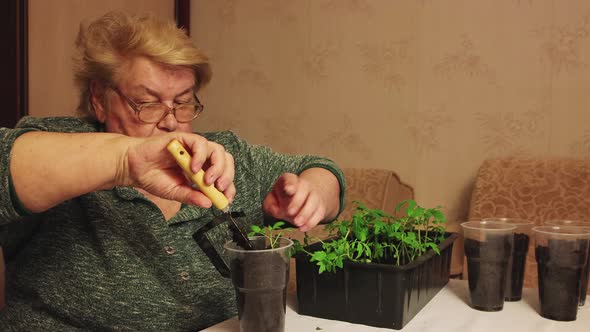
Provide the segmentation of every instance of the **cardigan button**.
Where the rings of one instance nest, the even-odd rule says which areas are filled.
[[[164,247],[164,250],[167,254],[172,255],[176,253],[176,249],[172,246],[168,246],[168,245]]]
[[[182,280],[186,281],[190,279],[190,274],[188,272],[184,271],[182,271],[179,275]]]

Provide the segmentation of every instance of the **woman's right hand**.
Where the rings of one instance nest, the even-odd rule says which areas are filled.
[[[21,135],[15,141],[11,151],[9,172],[0,173],[0,177],[11,176],[17,198],[25,208],[34,213],[46,211],[50,208],[67,200],[93,191],[110,189],[116,186],[133,186],[160,197],[206,208],[211,206],[212,202],[199,191],[191,187],[191,184],[166,148],[167,144],[174,139],[179,140],[193,156],[191,167],[196,171],[202,167],[205,171],[205,184],[213,184],[232,201],[236,192],[234,184],[234,161],[232,156],[220,145],[195,134],[177,132],[148,137],[133,137],[109,133],[61,133],[33,131]]]
[[[120,164],[116,182],[120,185],[132,186],[143,189],[154,195],[167,199],[174,200],[207,208],[211,207],[212,203],[204,194],[192,187],[190,182],[165,147],[174,139],[177,139],[187,150],[192,155],[191,170],[195,172],[202,168],[205,172],[205,181],[207,185],[214,184],[231,202],[235,196],[236,190],[233,182],[235,173],[233,157],[228,153],[222,145],[212,142],[197,134],[175,132],[167,134],[142,138],[131,138],[132,142]]]

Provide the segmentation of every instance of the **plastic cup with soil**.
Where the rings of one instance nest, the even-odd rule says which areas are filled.
[[[579,306],[583,306],[586,301],[588,290],[588,283],[590,271],[590,251],[585,266],[582,272]],[[550,226],[563,226],[582,227],[590,230],[590,222],[569,220],[548,220],[543,224]]]
[[[275,248],[266,248],[265,237],[256,236],[249,238],[255,250],[245,250],[234,242],[227,242],[224,246],[230,262],[231,279],[235,288],[240,328],[241,332],[280,332],[284,330],[286,308],[287,288],[289,273],[290,250],[293,244],[289,238],[280,238]]]
[[[499,311],[503,309],[506,280],[508,264],[513,248],[513,232],[516,227],[509,224],[485,221],[469,221],[461,224],[464,236],[464,250],[467,258],[468,278],[471,306],[475,309],[483,311]]]
[[[582,275],[587,258],[590,240],[590,231],[580,227],[560,226],[538,226],[533,228],[535,235],[535,255],[538,267],[538,282],[541,316],[550,319],[560,321],[571,321],[576,320],[580,295]]]
[[[528,220],[512,218],[485,218],[482,220],[486,221],[497,222],[509,224],[515,226],[516,228],[513,232],[514,237],[513,244],[513,252],[508,263],[504,301],[517,301],[521,300],[523,287],[527,255],[528,255],[530,239],[532,234],[532,228],[535,224]]]

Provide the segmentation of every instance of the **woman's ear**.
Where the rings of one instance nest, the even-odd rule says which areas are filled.
[[[105,123],[106,119],[106,115],[107,109],[106,105],[104,105],[106,102],[106,89],[104,85],[95,80],[93,80],[90,85],[91,100],[95,113],[97,120],[101,123]]]

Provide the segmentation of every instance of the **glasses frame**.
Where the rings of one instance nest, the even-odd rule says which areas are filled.
[[[147,124],[153,124],[158,123],[164,119],[168,114],[172,113],[178,123],[187,123],[192,121],[196,118],[202,113],[204,109],[204,105],[200,101],[197,96],[195,91],[193,91],[193,97],[195,101],[194,103],[182,103],[172,107],[172,109],[165,104],[160,102],[150,102],[138,104],[122,93],[118,87],[114,86],[110,86],[110,89],[117,93],[121,98],[123,98],[132,109],[140,121]],[[153,105],[161,105],[165,107],[167,111],[163,114],[161,118],[154,122],[148,122],[144,120],[140,117],[140,113],[142,108]],[[186,105],[195,105],[195,113],[193,117],[189,120],[183,121],[178,120],[176,116],[176,111],[177,107]]]

